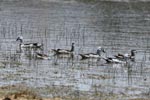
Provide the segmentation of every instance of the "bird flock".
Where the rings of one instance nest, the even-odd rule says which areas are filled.
[[[94,53],[83,53],[85,54],[80,53],[79,55],[81,59],[81,60],[88,59],[102,59],[106,61],[106,63],[124,63],[130,60],[131,61],[135,61],[135,53],[137,53],[137,51],[135,50],[131,50],[131,53],[130,54],[126,53],[128,54],[123,54],[119,53],[115,55],[112,57],[108,57],[101,55],[106,53],[105,49],[99,46],[97,49],[98,50]],[[74,57],[75,43],[72,43],[71,48],[70,50],[66,49],[62,49],[60,48],[56,49],[52,49],[53,53],[54,51],[54,56],[63,56],[72,57],[72,58]],[[42,50],[43,48],[43,44],[37,43],[38,42],[32,43],[24,43],[23,38],[24,37],[20,36],[18,37],[17,37],[16,41],[19,41],[19,47],[20,49],[25,48],[34,48]],[[36,54],[36,58],[43,59],[50,59],[51,57],[46,54],[39,52],[35,52]]]

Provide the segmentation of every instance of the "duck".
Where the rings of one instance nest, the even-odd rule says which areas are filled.
[[[125,61],[120,60],[116,58],[110,57],[102,57],[102,60],[103,58],[106,62],[107,63],[113,63],[117,64],[126,63]]]
[[[66,49],[53,49],[51,50],[55,52],[55,55],[59,55],[63,54],[67,55],[66,54],[68,55],[69,54],[73,55],[74,49],[74,43],[72,43],[71,48],[70,50]]]
[[[43,46],[43,44],[37,43],[38,42],[32,43],[28,43],[24,44],[23,41],[23,36],[18,36],[16,40],[16,41],[20,41],[20,48],[42,48]]]
[[[39,59],[49,60],[50,58],[51,57],[43,53],[36,52],[36,58]]]
[[[130,54],[126,53],[127,54],[121,54],[119,53],[116,55],[113,56],[118,59],[120,59],[124,60],[122,59],[127,60],[127,59],[134,60],[135,58],[135,53],[137,53],[137,51],[133,49],[133,51],[132,49]]]
[[[102,48],[100,47],[99,46],[96,52],[97,53],[90,53],[82,54],[78,54],[80,55],[82,60],[84,59],[95,58],[100,58],[101,56],[102,51],[104,54],[105,52],[106,51]]]

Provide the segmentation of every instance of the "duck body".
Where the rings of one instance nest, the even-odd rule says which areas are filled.
[[[100,58],[100,55],[93,53],[88,53],[86,54],[79,54],[81,57],[81,59],[85,59],[94,58]]]
[[[107,58],[102,58],[108,63],[125,63],[125,62],[116,58],[106,57]]]
[[[44,45],[37,43],[31,43],[23,44],[24,43],[20,44],[20,47],[23,48],[40,48]]]
[[[16,41],[20,41],[20,47],[23,48],[42,48],[43,46],[43,44],[37,43],[38,42],[32,43],[28,43],[24,44],[23,42],[23,38],[24,37],[20,36],[16,39]]]
[[[73,51],[62,49],[53,49],[51,50],[55,52],[55,54],[72,54],[73,52]]]
[[[62,54],[66,55],[70,54],[73,55],[74,49],[74,44],[73,42],[70,50],[64,49],[53,49],[51,50],[55,52],[55,55],[59,55]]]
[[[115,55],[115,58],[120,59],[128,59],[132,56],[128,54],[123,54],[117,53],[119,54]]]
[[[97,53],[89,53],[83,54],[79,54],[81,57],[81,59],[90,59],[90,58],[94,59],[95,58],[96,59],[101,58],[101,54],[102,52],[105,53],[104,49],[103,49],[100,47],[99,46],[96,52]]]
[[[36,52],[36,58],[41,59],[47,60],[51,58],[47,55],[42,53],[40,53]]]

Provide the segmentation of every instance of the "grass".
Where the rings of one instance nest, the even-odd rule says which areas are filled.
[[[13,85],[9,86],[4,86],[0,88],[0,98],[8,97],[16,100],[34,100],[32,99],[37,100],[41,100],[41,98],[39,94],[34,90],[36,89],[33,89],[24,85]]]

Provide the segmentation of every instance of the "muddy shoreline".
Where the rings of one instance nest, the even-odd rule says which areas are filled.
[[[62,87],[58,86],[60,87],[55,86],[51,88],[46,88],[41,90],[46,91],[52,91],[48,93],[52,94],[52,97],[44,97],[39,94],[37,90],[39,89],[30,88],[22,84],[18,85],[7,86],[3,87],[0,88],[0,98],[1,98],[0,100],[3,100],[1,99],[8,97],[12,99],[10,100],[94,100],[92,99],[96,100],[100,100],[98,99],[104,100],[149,100],[149,97],[145,95],[148,95],[146,94],[142,94],[146,96],[143,98],[138,97],[134,97],[134,99],[133,98],[132,96],[128,96],[128,95],[122,93],[118,94],[112,93],[106,93],[98,91],[94,93],[75,91],[69,91],[71,90],[67,87]],[[66,94],[64,95],[62,97],[62,94]],[[61,92],[63,93],[60,93]]]

